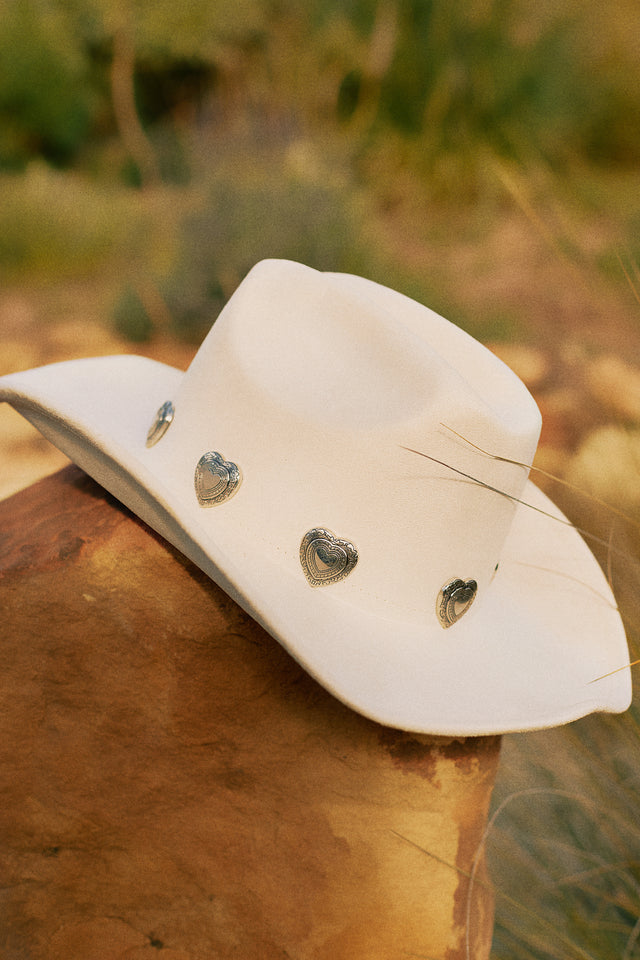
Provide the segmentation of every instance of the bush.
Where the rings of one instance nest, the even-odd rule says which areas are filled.
[[[362,215],[356,194],[341,186],[305,182],[271,167],[254,178],[221,177],[213,183],[200,209],[184,219],[175,266],[163,285],[165,298],[179,334],[190,339],[200,339],[237,285],[256,262],[266,258],[294,259],[321,270],[366,271]]]
[[[42,163],[32,163],[23,175],[7,174],[0,178],[0,260],[5,276],[17,277],[28,273],[43,277],[78,275],[92,269],[123,249],[135,227],[140,215],[130,197],[122,191],[115,191],[90,182],[79,176],[52,170]]]
[[[68,164],[87,137],[96,105],[96,92],[91,82],[89,60],[71,20],[66,17],[59,6],[36,0],[0,3],[0,168],[21,169],[33,156],[40,156],[57,165]]]

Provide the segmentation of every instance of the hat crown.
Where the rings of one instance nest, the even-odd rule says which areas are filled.
[[[233,500],[199,518],[219,543],[241,529],[286,566],[291,575],[303,577],[299,555],[301,540],[311,528],[326,528],[355,545],[359,563],[346,580],[327,587],[346,600],[408,619],[434,617],[438,592],[448,580],[473,578],[479,583],[479,597],[490,580],[513,515],[512,497],[520,496],[528,471],[484,456],[456,434],[497,455],[528,463],[535,450],[540,427],[539,410],[520,381],[490,352],[434,312],[373,282],[345,275],[325,274],[289,261],[264,261],[252,270],[226,306],[188,370],[175,402],[175,424],[151,455],[161,457],[192,486],[193,468],[207,450],[216,451],[238,465],[244,479]],[[428,455],[421,458],[406,447]],[[505,491],[505,498],[488,487]]]
[[[249,383],[258,387],[286,409],[297,412],[301,419],[352,429],[374,428],[420,416],[426,405],[440,393],[457,391],[459,404],[470,403],[474,409],[485,409],[496,422],[497,433],[532,436],[537,444],[541,418],[531,395],[508,367],[469,335],[422,304],[379,284],[354,275],[323,273],[291,261],[265,260],[254,267],[240,285],[214,325],[189,370],[190,377],[210,377],[209,341],[218,353],[223,343]]]

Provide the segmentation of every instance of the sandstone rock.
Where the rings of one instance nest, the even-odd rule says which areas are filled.
[[[566,474],[566,479],[588,493],[617,508],[632,511],[640,505],[640,430],[627,430],[619,426],[611,425],[597,428],[587,437],[570,462]]]
[[[493,910],[481,856],[474,889],[468,880],[483,832],[498,760],[499,738],[433,739],[382,727],[352,712],[319,687],[287,654],[208,579],[73,466],[0,504],[0,607],[3,611],[0,656],[0,940],[3,960],[164,960],[397,960],[409,956],[483,960],[489,956]],[[467,896],[471,896],[470,954],[465,947]]]
[[[592,396],[614,415],[622,419],[640,422],[640,370],[614,355],[604,355],[590,362],[585,371],[586,379]]]
[[[540,441],[541,446],[550,447],[560,451],[566,451],[575,447],[585,430],[591,430],[592,424],[591,411],[585,409],[584,395],[577,389],[569,385],[544,392],[536,397],[542,417],[542,429]]]
[[[544,352],[539,349],[527,345],[511,342],[502,342],[489,345],[491,350],[522,380],[529,389],[537,389],[548,375],[549,371],[549,362]]]

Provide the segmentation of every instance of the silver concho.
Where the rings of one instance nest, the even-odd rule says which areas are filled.
[[[175,409],[172,401],[167,401],[158,409],[154,420],[148,432],[145,446],[150,447],[157,443],[166,432],[174,418]]]
[[[329,530],[320,527],[309,530],[303,537],[300,549],[300,561],[309,584],[313,587],[322,586],[338,582],[349,575],[357,563],[358,555],[356,548],[350,541],[338,538]]]
[[[477,590],[477,582],[471,579],[466,581],[455,579],[444,586],[439,593],[437,605],[437,615],[443,628],[448,628],[461,618],[469,609],[475,598]]]
[[[235,463],[225,460],[219,452],[211,451],[204,454],[200,459],[196,467],[195,476],[195,487],[198,500],[201,506],[208,507],[221,503],[231,498],[236,492],[241,480],[241,474],[239,468]]]

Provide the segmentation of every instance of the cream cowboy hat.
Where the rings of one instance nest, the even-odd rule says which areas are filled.
[[[0,394],[80,466],[216,581],[336,697],[371,719],[406,730],[445,735],[480,735],[558,725],[595,711],[624,711],[631,700],[626,637],[608,584],[583,540],[527,476],[540,432],[540,412],[520,380],[485,348],[436,313],[397,293],[356,276],[322,273],[289,261],[263,261],[252,270],[225,307],[186,373],[138,356],[120,356],[64,362],[0,378]]]

